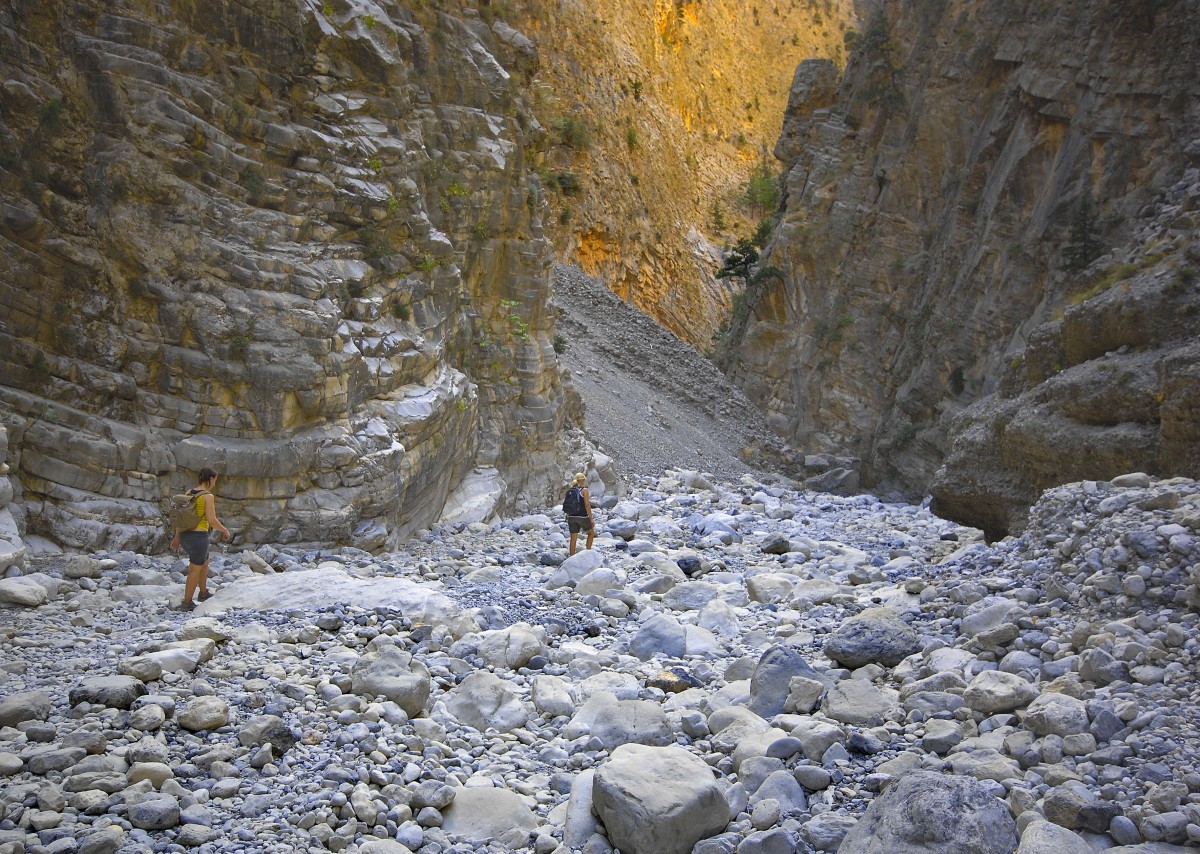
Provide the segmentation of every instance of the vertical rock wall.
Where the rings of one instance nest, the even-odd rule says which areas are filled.
[[[825,60],[801,64],[776,155],[788,165],[785,214],[763,262],[764,278],[748,290],[731,374],[766,411],[777,430],[798,447],[858,455],[867,484],[922,496],[949,449],[949,425],[956,414],[992,391],[1033,330],[1059,312],[1069,297],[1095,285],[1084,264],[1067,270],[1073,241],[1092,240],[1098,255],[1130,238],[1136,214],[1182,176],[1200,112],[1195,76],[1200,57],[1200,17],[1194,4],[1017,0],[1003,3],[889,0],[865,20],[844,75]]]
[[[9,463],[22,484],[28,527],[72,546],[153,548],[165,542],[158,503],[208,465],[220,471],[219,508],[244,541],[342,541],[375,548],[438,519],[449,492],[476,466],[492,471],[502,502],[541,501],[558,478],[555,441],[570,408],[552,348],[553,319],[548,310],[550,247],[541,230],[542,193],[526,162],[544,134],[522,102],[521,87],[538,65],[535,46],[503,22],[452,4],[406,8],[392,2],[279,0],[76,3],[15,1],[0,13],[0,207],[0,419],[9,428]]]
[[[0,424],[0,574],[12,567],[23,564],[26,549],[22,539],[18,522],[20,515],[20,507],[14,502],[15,494],[14,485],[9,476],[10,468],[7,463],[8,443],[7,430]]]

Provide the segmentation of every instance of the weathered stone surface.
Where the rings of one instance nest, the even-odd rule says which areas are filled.
[[[1086,705],[1083,701],[1063,694],[1044,693],[1031,703],[1022,716],[1023,725],[1037,735],[1049,735],[1069,736],[1087,732],[1089,722]]]
[[[177,718],[180,726],[191,731],[199,731],[220,728],[229,722],[230,712],[228,704],[220,698],[215,696],[202,696],[193,698],[187,702],[186,706],[178,713]]]
[[[957,854],[1012,854],[1017,847],[1019,839],[1016,825],[1006,806],[982,785],[969,779],[921,771],[914,771],[903,776],[873,801],[857,824],[847,833],[838,850],[847,854],[925,854],[931,851],[953,851]]]
[[[4,423],[0,422],[0,575],[11,567],[23,565],[27,550],[21,535],[20,512],[13,504],[16,491],[13,481],[9,476],[11,470],[8,463],[9,449],[8,431]]]
[[[140,680],[129,676],[99,676],[85,679],[70,690],[68,697],[72,706],[86,702],[118,709],[128,709],[136,699],[148,693],[147,688]]]
[[[1018,675],[996,671],[985,671],[974,678],[963,692],[963,699],[972,710],[988,715],[1015,710],[1026,706],[1039,696],[1038,688]]]
[[[25,721],[44,721],[49,717],[52,707],[52,701],[46,693],[41,691],[28,691],[11,694],[0,698],[0,727],[14,727]]]
[[[35,608],[48,602],[49,594],[46,588],[34,579],[29,577],[0,578],[0,604],[7,604],[30,608]]]
[[[776,155],[785,161],[786,208],[757,269],[778,271],[747,288],[727,368],[784,437],[811,452],[847,453],[872,463],[862,469],[864,486],[925,495],[932,483],[935,511],[997,535],[1023,527],[1026,510],[1047,486],[1086,479],[1104,480],[1128,471],[1197,476],[1200,411],[1194,310],[1200,295],[1174,272],[1195,265],[1186,255],[1198,185],[1183,145],[1158,145],[1157,140],[1192,138],[1169,94],[1186,85],[1177,56],[1195,57],[1200,16],[1121,10],[1117,41],[1111,14],[1084,3],[1013,23],[999,5],[981,7],[969,33],[956,28],[953,14],[926,14],[925,7],[898,3],[862,23],[875,37],[861,39],[840,80],[832,62],[810,61],[798,68]],[[1111,133],[1116,126],[1131,129],[1118,143]]]
[[[1043,802],[1043,812],[1047,820],[1064,828],[1101,833],[1107,830],[1112,819],[1121,813],[1120,805],[1103,800],[1081,787],[1062,785],[1054,788],[1045,795]]]
[[[920,648],[920,638],[917,632],[894,613],[886,609],[872,609],[845,621],[826,642],[824,650],[829,657],[845,667],[854,669],[870,663],[893,666]]]
[[[381,647],[375,655],[364,658],[356,663],[352,670],[352,690],[358,694],[370,696],[381,696],[396,703],[412,718],[420,716],[423,712],[431,690],[432,684],[429,672],[423,663],[414,659],[409,653],[391,645]]]
[[[560,434],[577,403],[557,366],[548,297],[552,247],[542,232],[543,194],[532,170],[546,132],[527,118],[526,83],[537,68],[536,49],[517,57],[517,41],[427,6],[403,16],[273,1],[223,6],[141,7],[113,18],[82,7],[60,11],[50,29],[14,19],[13,42],[29,46],[2,58],[7,91],[0,136],[38,154],[13,163],[20,175],[0,193],[4,242],[21,241],[0,260],[0,400],[23,495],[42,509],[27,518],[32,531],[73,547],[162,549],[170,538],[159,512],[160,499],[191,484],[201,466],[218,468],[218,513],[242,542],[334,541],[375,549],[437,521],[453,492],[475,468],[496,470],[494,508],[546,504],[557,486]],[[22,558],[9,513],[8,477],[0,477],[0,568]]]
[[[623,745],[613,752],[609,759],[596,770],[592,791],[593,806],[613,844],[621,850],[634,854],[687,854],[696,842],[723,830],[729,821],[729,807],[710,770],[702,761],[678,747],[651,747],[639,745]]]
[[[870,682],[862,679],[848,679],[837,683],[828,691],[822,703],[822,709],[829,718],[840,722],[864,727],[881,725],[895,707],[894,699],[881,691]]]
[[[1069,830],[1046,821],[1037,820],[1030,823],[1021,836],[1021,841],[1016,854],[1091,854],[1092,849],[1081,837]]]
[[[498,788],[464,788],[457,791],[453,801],[443,812],[444,821],[442,827],[446,832],[476,841],[489,841],[496,839],[515,838],[519,844],[524,844],[528,838],[528,834],[538,826],[537,818],[520,796],[510,790]]]
[[[773,646],[760,657],[751,679],[751,694],[748,708],[761,717],[766,718],[784,711],[790,690],[792,678],[799,677],[819,681],[816,672],[797,649],[784,646]]]
[[[313,568],[242,579],[224,587],[211,598],[198,606],[198,610],[207,614],[220,614],[232,608],[280,609],[336,603],[372,602],[379,606],[392,608],[415,623],[446,626],[457,636],[479,628],[475,619],[456,605],[443,593],[405,579],[382,577],[359,578],[352,575],[342,567],[320,566]]]
[[[505,732],[524,725],[528,718],[528,711],[513,690],[513,686],[493,674],[485,672],[474,672],[469,675],[446,696],[446,708],[462,723],[482,732],[490,728]]]
[[[491,665],[515,670],[525,666],[532,657],[545,653],[544,629],[539,630],[522,622],[508,628],[484,633],[479,644],[479,655]]]

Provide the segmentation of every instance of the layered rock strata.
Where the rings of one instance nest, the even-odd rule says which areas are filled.
[[[858,16],[852,0],[751,4],[736,0],[656,0],[652,2],[564,3],[512,0],[522,30],[537,39],[542,61],[535,83],[535,109],[552,134],[542,167],[554,215],[548,220],[560,262],[576,264],[685,341],[706,350],[728,314],[733,287],[714,275],[721,265],[720,246],[752,233],[766,212],[743,203],[749,174],[764,161],[779,132],[793,68],[802,57],[820,56],[842,61],[844,32]]]
[[[1025,529],[1029,507],[1044,488],[1066,481],[1095,477],[1112,478],[1129,471],[1200,476],[1200,241],[1200,169],[1194,168],[1147,211],[1149,216],[1136,233],[1137,248],[1118,257],[1106,256],[1089,270],[1096,285],[1066,306],[1061,316],[1038,327],[1002,372],[999,388],[955,419],[951,451],[931,487],[935,512],[982,529],[993,537]]]
[[[501,505],[546,498],[560,430],[572,408],[552,351],[553,317],[547,312],[551,247],[541,232],[542,195],[526,166],[543,133],[519,95],[538,62],[534,45],[501,20],[443,3],[440,11],[385,2],[179,2],[165,6],[13,3],[0,17],[4,85],[0,93],[0,202],[0,360],[5,365],[0,401],[30,528],[76,547],[152,548],[165,542],[158,502],[207,465],[219,470],[218,501],[224,521],[246,541],[328,540],[375,547],[436,521],[451,490],[474,468]]]
[[[6,429],[0,423],[0,572],[7,571],[10,566],[23,564],[26,549],[20,533],[19,521],[21,508],[14,502],[15,490],[9,475],[10,468],[6,461],[8,449],[8,438]]]
[[[1075,296],[1088,293],[1107,272],[1087,264],[1113,247],[1137,246],[1138,215],[1185,175],[1188,143],[1197,136],[1195,72],[1200,42],[1200,14],[1189,4],[1038,3],[889,2],[864,25],[844,74],[824,60],[800,64],[776,155],[787,164],[786,211],[760,267],[761,280],[748,289],[730,372],[794,446],[859,456],[865,485],[922,496],[951,447],[951,421],[964,408],[999,389],[1013,359]],[[1090,393],[1094,408],[1106,411],[1088,445],[1038,443],[1046,457],[1016,490],[1027,507],[1041,487],[1083,477],[1106,477],[1132,466],[1166,474],[1195,472],[1177,441],[1161,443],[1162,453],[1140,452],[1156,407],[1185,411],[1178,381],[1162,380],[1162,400],[1126,419],[1122,382],[1095,383]],[[1181,251],[1175,241],[1195,240],[1191,220],[1168,229],[1168,246],[1143,252]],[[1149,327],[1174,325],[1169,313],[1141,315]],[[1146,341],[1175,336],[1165,330],[1147,332]],[[1146,263],[1147,272],[1172,276],[1172,270]],[[993,443],[987,453],[997,461],[1006,453]],[[972,524],[994,524],[974,516],[959,516]],[[977,450],[995,438],[971,442]]]

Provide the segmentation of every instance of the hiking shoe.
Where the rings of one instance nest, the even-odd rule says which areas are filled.
[[[179,610],[184,611],[192,611],[195,607],[195,603],[191,601],[185,601],[179,606]]]
[[[198,593],[198,599],[202,602],[207,600],[212,597],[213,593],[206,591],[202,591]]]

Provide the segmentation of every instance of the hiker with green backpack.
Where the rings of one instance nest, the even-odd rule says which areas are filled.
[[[171,521],[175,528],[175,534],[170,545],[175,552],[181,547],[188,554],[189,562],[181,610],[192,610],[195,606],[193,596],[198,588],[200,602],[211,597],[207,584],[209,564],[209,538],[211,529],[219,530],[227,541],[231,539],[230,531],[220,522],[216,515],[214,490],[218,474],[210,468],[206,467],[199,470],[197,486],[185,493],[171,497]]]

